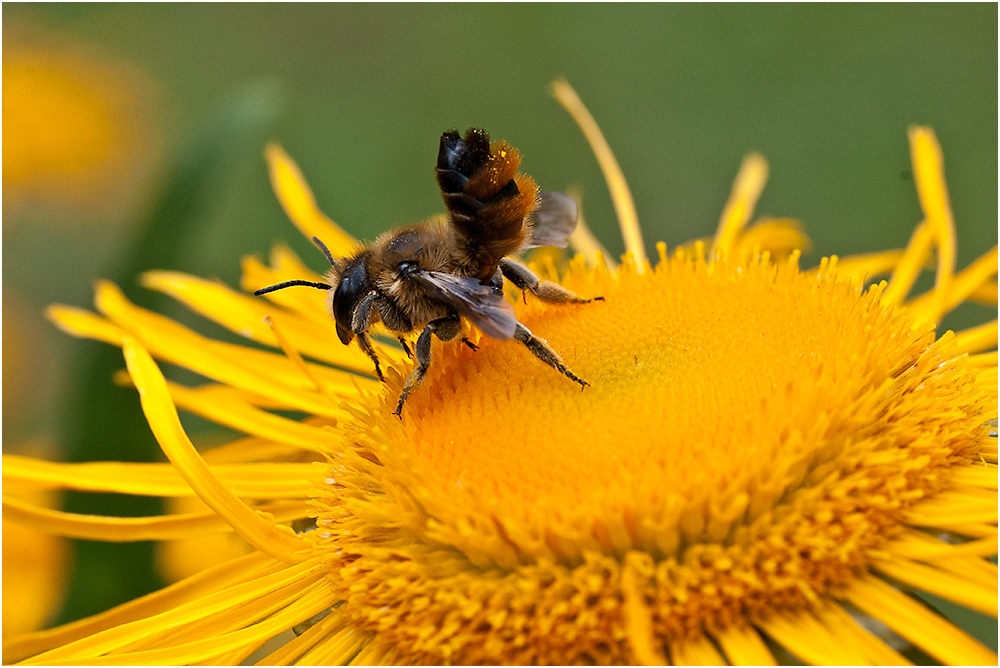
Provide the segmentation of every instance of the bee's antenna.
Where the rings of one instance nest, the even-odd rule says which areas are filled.
[[[318,237],[314,236],[312,240],[317,247],[322,251],[331,264],[334,269],[340,272],[340,268],[338,264],[334,259],[332,255],[326,246]]]
[[[292,280],[274,285],[255,291],[253,295],[258,296],[288,287],[297,286],[305,286],[328,290],[332,288],[328,283],[311,282],[303,280]]]

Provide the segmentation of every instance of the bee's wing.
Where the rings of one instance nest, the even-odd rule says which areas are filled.
[[[578,215],[577,203],[573,198],[561,192],[549,191],[544,191],[539,194],[539,208],[529,216],[532,223],[532,237],[527,248],[550,246],[562,248],[567,247],[569,237],[577,225]]]
[[[487,335],[495,339],[506,340],[513,338],[517,325],[516,317],[512,306],[504,298],[502,293],[490,286],[481,284],[476,278],[431,271],[415,271],[408,277],[426,289],[439,300],[455,309],[460,315],[466,318]]]

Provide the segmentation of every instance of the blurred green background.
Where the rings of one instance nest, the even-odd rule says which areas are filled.
[[[291,227],[270,191],[262,151],[265,141],[278,140],[300,165],[325,212],[356,236],[368,239],[389,226],[417,220],[442,210],[432,171],[440,132],[477,125],[521,148],[524,168],[546,189],[581,188],[587,222],[614,254],[623,249],[604,181],[583,137],[547,91],[553,77],[566,76],[599,122],[632,187],[649,250],[660,239],[672,246],[713,232],[741,159],[751,150],[764,153],[772,170],[757,213],[800,218],[816,245],[805,266],[823,256],[903,247],[921,216],[910,169],[906,129],[913,122],[932,126],[941,142],[958,230],[960,268],[997,243],[997,8],[996,4],[846,5],[375,5],[3,4],[4,44],[4,208],[3,212],[4,450],[73,459],[148,459],[157,456],[131,391],[110,387],[110,374],[122,365],[119,352],[59,334],[41,315],[52,301],[88,307],[97,277],[118,280],[133,299],[190,322],[185,313],[138,288],[135,275],[145,269],[168,267],[237,284],[242,254],[264,255],[276,241],[286,241],[319,271],[326,261]],[[76,568],[89,574],[90,586],[74,581],[62,620],[99,609],[156,584],[146,545],[130,553],[91,546],[78,550]],[[111,148],[95,157],[73,143],[84,136],[64,115],[79,107],[90,113]],[[945,324],[957,328],[989,319],[992,309],[968,306]],[[39,94],[32,75],[62,81],[72,93]],[[95,511],[102,502],[71,499],[68,507]],[[118,512],[150,513],[149,506],[124,511],[120,499],[105,501]],[[996,648],[996,621],[984,632]]]

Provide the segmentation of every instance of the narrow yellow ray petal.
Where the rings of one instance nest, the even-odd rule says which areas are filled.
[[[261,551],[283,561],[295,562],[303,558],[297,551],[304,548],[301,539],[285,527],[267,521],[222,485],[199,455],[185,433],[170,398],[166,382],[149,353],[132,340],[126,339],[124,349],[126,364],[139,392],[142,406],[150,426],[166,456],[203,501],[231,524],[238,534]]]
[[[397,662],[392,661],[392,649],[383,643],[377,642],[369,642],[361,647],[359,651],[350,661],[349,665],[363,666],[374,665],[392,665]],[[327,655],[324,650],[323,646],[319,646],[316,651],[312,652],[307,658],[307,663],[315,665],[321,665]]]
[[[996,597],[998,574],[998,566],[987,559],[997,555],[997,535],[967,541],[956,545],[948,545],[952,548],[946,552],[929,552],[916,549],[912,550],[915,554],[908,554],[908,546],[898,546],[894,543],[893,548],[902,557],[924,562],[936,568],[961,577]]]
[[[842,258],[838,258],[837,269],[838,274],[860,282],[869,280],[880,275],[886,274],[899,264],[903,257],[904,251],[900,249],[854,255]]]
[[[280,348],[302,373],[312,380],[316,390],[331,400],[331,403],[337,403],[336,398],[329,394],[325,385],[319,378],[317,374],[312,373],[310,368],[296,349],[283,334],[281,329],[271,316],[265,316],[264,320],[267,325],[272,331],[275,338]]]
[[[610,255],[600,242],[593,234],[587,225],[581,213],[576,227],[570,236],[569,241],[570,246],[575,252],[583,255],[586,259],[588,266],[596,266],[602,262],[608,263],[608,259]],[[613,269],[615,267],[609,264],[609,268]]]
[[[90,665],[183,665],[202,661],[222,653],[236,650],[262,638],[266,639],[293,625],[299,620],[323,609],[330,604],[325,592],[304,588],[291,593],[288,598],[295,604],[249,627],[219,636],[161,649],[109,654],[91,658],[87,653],[80,656]],[[28,661],[25,665],[60,665],[61,658]]]
[[[181,479],[174,467],[168,464],[111,462],[68,464],[49,462],[10,455],[3,455],[4,485],[11,483],[39,490],[50,489],[71,489],[83,491],[108,492],[149,496],[193,496],[192,488]],[[260,464],[212,465],[211,470],[224,486],[240,496],[258,499],[289,499],[306,498],[309,486],[305,482],[323,473],[323,463],[268,462]]]
[[[248,665],[246,660],[271,639],[262,639],[257,641],[249,643],[238,649],[227,653],[223,653],[209,659],[199,662],[198,665],[211,666],[241,666]]]
[[[954,277],[941,298],[940,290],[936,288],[908,302],[908,310],[914,313],[914,317],[930,322],[938,322],[946,314],[965,301],[981,286],[997,274],[998,250],[996,245],[992,250],[983,255]]]
[[[645,665],[663,665],[667,662],[660,645],[653,631],[652,620],[652,614],[640,591],[639,576],[636,571],[637,567],[627,560],[622,569],[621,586],[624,596],[626,623],[626,629],[629,645],[638,662]]]
[[[97,516],[69,513],[38,507],[4,496],[3,509],[5,518],[38,527],[48,533],[72,538],[110,542],[130,542],[146,540],[169,540],[202,536],[231,531],[231,527],[213,512],[191,513],[145,517],[121,517]],[[259,512],[265,513],[278,522],[286,522],[308,516],[313,508],[309,502],[288,502],[254,508]]]
[[[301,457],[301,452],[299,448],[256,436],[250,436],[241,438],[210,448],[201,451],[206,461],[213,465],[213,471],[218,464],[243,463],[265,464],[270,467],[270,462],[280,462]],[[325,419],[307,418],[304,422],[320,428]]]
[[[956,485],[965,485],[987,489],[998,490],[998,467],[981,465],[969,465],[971,466],[956,467],[953,472],[953,478]]]
[[[764,631],[782,646],[798,658],[808,663],[819,665],[861,665],[867,663],[866,658],[857,646],[844,644],[822,623],[810,612],[803,610],[795,613],[783,614],[774,613],[766,616],[754,617],[754,624]]]
[[[709,260],[715,258],[717,254],[728,254],[732,252],[740,231],[750,220],[768,177],[768,164],[764,157],[758,153],[751,153],[744,158],[733,185],[730,196],[725,206],[715,235],[709,250]]]
[[[200,314],[243,336],[272,347],[278,347],[278,341],[263,319],[270,317],[280,325],[295,347],[310,356],[340,366],[365,372],[371,367],[370,359],[356,347],[332,344],[337,341],[336,330],[330,318],[325,318],[320,325],[313,320],[307,320],[276,308],[264,300],[239,293],[217,281],[210,281],[178,272],[166,271],[150,271],[141,276],[141,283],[146,287],[168,294]],[[312,310],[325,313],[321,293]]]
[[[933,230],[925,221],[916,227],[904,252],[902,258],[896,266],[889,281],[889,285],[882,296],[882,302],[889,305],[898,303],[908,295],[916,280],[929,258],[934,239]]]
[[[934,567],[920,564],[901,558],[896,558],[889,561],[876,561],[871,565],[874,569],[900,582],[985,614],[997,616],[998,598],[995,579],[992,583],[992,588],[979,586],[968,578],[955,575]]]
[[[260,620],[286,609],[295,610],[299,621],[308,619],[311,615],[303,615],[298,609],[304,589],[316,589],[329,602],[331,595],[329,587],[323,580],[315,581],[306,580],[300,583],[279,586],[269,591],[261,591],[259,595],[246,599],[237,606],[215,611],[210,614],[191,619],[180,626],[168,626],[148,633],[116,648],[114,654],[133,654],[147,650],[187,644],[207,638],[218,637],[252,626]],[[260,642],[268,640],[271,634],[259,636]],[[291,624],[278,632],[290,630]]]
[[[60,647],[110,628],[170,610],[188,602],[198,600],[211,593],[275,570],[276,565],[274,561],[262,553],[256,552],[205,570],[189,578],[96,615],[46,630],[3,639],[3,663],[11,663],[56,647]]]
[[[190,489],[181,479],[170,464],[109,463],[91,464],[62,464],[13,455],[3,455],[3,475],[5,487],[12,484],[29,489],[74,489],[84,491],[102,491],[155,496],[173,496],[182,494],[185,489]]]
[[[803,230],[798,220],[787,218],[762,218],[745,228],[738,234],[733,247],[736,253],[745,251],[749,255],[761,251],[768,251],[774,261],[780,262],[786,259],[793,251],[808,252],[813,244]]]
[[[966,359],[966,363],[973,368],[980,368],[987,369],[991,368],[994,372],[1000,362],[1000,358],[997,351],[993,351],[993,352],[971,355]]]
[[[242,274],[240,280],[240,288],[249,292],[290,280],[323,281],[322,277],[304,264],[286,245],[276,244],[271,250],[269,255],[271,266],[264,265],[254,256],[245,256],[241,261]],[[323,308],[325,295],[314,289],[302,290],[278,290],[265,295],[265,299],[283,307],[306,321],[317,322],[328,325],[331,319],[325,308]]]
[[[347,256],[358,246],[358,242],[320,211],[313,194],[297,165],[277,143],[269,143],[265,149],[265,156],[268,166],[272,187],[287,215],[307,239],[317,237],[324,243],[335,257]]]
[[[973,638],[930,609],[875,577],[866,576],[856,580],[848,587],[844,597],[855,607],[883,622],[898,634],[942,663],[957,665],[997,665],[997,656]]]
[[[322,642],[316,644],[301,656],[296,665],[315,665],[319,666],[344,665],[354,661],[364,648],[372,642],[373,634],[363,632],[351,626],[334,633]]]
[[[258,661],[256,665],[289,665],[296,662],[300,657],[321,643],[325,646],[338,643],[344,635],[352,635],[356,638],[360,634],[357,630],[347,627],[342,615],[334,613],[327,615],[288,642]],[[332,662],[327,665],[341,665],[347,661],[345,660]]]
[[[583,133],[596,157],[609,188],[622,233],[626,251],[632,254],[639,272],[643,273],[647,258],[633,198],[621,169],[611,149],[595,121],[575,91],[567,81],[560,79],[553,82],[552,87],[553,93],[559,103],[567,110]]]
[[[62,331],[72,336],[89,338],[119,346],[122,339],[126,337],[126,332],[106,319],[88,311],[78,308],[59,305],[51,305],[46,310],[46,317]]]
[[[945,530],[957,535],[975,539],[978,538],[994,538],[998,536],[998,531],[995,521],[993,524],[985,523],[975,523],[957,524]],[[996,460],[996,453],[993,453],[993,459]]]
[[[988,494],[982,498],[945,491],[915,505],[905,512],[906,520],[912,525],[935,527],[947,529],[950,524],[977,523],[982,522],[997,523],[998,511],[995,497],[990,499]]]
[[[997,368],[987,368],[977,373],[975,381],[976,386],[986,391],[992,392],[994,396],[997,394],[998,387],[997,382]]]
[[[984,324],[957,332],[955,336],[955,345],[957,351],[962,352],[974,353],[996,348],[998,344],[998,321],[994,320]]]
[[[181,604],[155,615],[149,616],[108,629],[77,641],[57,648],[33,658],[32,662],[53,662],[78,656],[97,657],[126,646],[150,634],[206,617],[221,611],[230,610],[269,593],[281,589],[299,590],[303,587],[321,580],[323,576],[322,570],[314,559],[271,572],[262,574],[252,580],[235,584],[208,594],[202,598]]]
[[[980,286],[970,294],[969,301],[989,305],[996,306],[998,302],[998,291],[1000,291],[1000,286],[997,281],[990,281],[985,284]]]
[[[894,650],[882,640],[870,633],[856,622],[843,608],[835,604],[824,605],[816,614],[819,620],[840,642],[857,648],[866,658],[866,663],[878,665],[913,665],[910,661]]]
[[[725,660],[707,637],[703,635],[693,639],[687,639],[670,644],[670,655],[673,665],[710,666],[723,665]]]
[[[997,555],[997,536],[985,537],[956,544],[944,541],[920,531],[912,530],[892,542],[891,552],[905,558],[926,562],[960,573],[975,570],[969,567],[974,563],[990,567],[994,579],[996,574],[996,565],[974,557],[988,557]]]
[[[254,435],[313,451],[330,450],[340,442],[330,432],[301,421],[289,419],[257,408],[232,396],[230,392],[217,392],[217,387],[211,386],[194,390],[168,381],[168,387],[177,407],[247,434]]]
[[[311,383],[283,356],[211,340],[169,319],[131,304],[113,284],[102,282],[98,288],[96,298],[98,308],[114,321],[122,324],[155,355],[168,362],[190,369],[207,377],[269,397],[281,402],[284,406],[319,415],[339,417],[342,413],[323,396],[311,389]]]
[[[724,652],[730,665],[777,665],[776,661],[757,631],[753,627],[737,624],[717,632],[713,632],[712,635]]]
[[[935,285],[938,298],[942,300],[950,289],[950,282],[955,270],[956,231],[944,174],[943,153],[934,133],[929,127],[913,126],[908,129],[913,168],[918,194],[926,220],[935,237],[938,256],[938,265]],[[933,310],[939,313],[945,311],[939,303]]]

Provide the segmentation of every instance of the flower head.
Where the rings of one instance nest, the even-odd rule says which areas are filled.
[[[411,363],[399,348],[381,345],[380,357],[391,362],[385,388],[372,377],[370,361],[360,349],[336,345],[336,331],[315,291],[280,291],[267,303],[212,282],[164,271],[146,274],[145,283],[276,352],[220,343],[129,303],[112,284],[98,285],[96,314],[55,306],[50,316],[68,332],[121,345],[148,420],[171,465],[58,465],[5,457],[4,476],[41,487],[69,487],[200,498],[207,508],[164,517],[130,519],[69,516],[11,501],[7,516],[75,536],[170,540],[233,530],[253,547],[251,552],[89,620],[5,641],[5,660],[107,663],[242,662],[270,638],[294,626],[299,634],[260,660],[265,663],[771,663],[784,652],[811,663],[904,663],[896,648],[909,643],[944,663],[989,663],[994,654],[909,594],[919,590],[995,615],[997,523],[996,364],[997,321],[955,334],[934,331],[944,314],[967,299],[996,303],[996,248],[959,273],[954,266],[954,229],[937,141],[926,127],[909,133],[918,190],[925,217],[905,250],[798,267],[804,237],[790,220],[768,220],[746,227],[767,173],[763,157],[748,157],[711,245],[699,242],[647,262],[624,181],[596,127],[567,85],[559,83],[556,94],[583,125],[607,172],[631,251],[620,267],[596,256],[575,258],[560,276],[550,259],[534,267],[579,294],[605,296],[604,303],[556,306],[518,297],[517,318],[554,346],[590,384],[583,392],[516,345],[466,332],[479,349],[435,341],[433,364],[399,420],[392,412]],[[355,243],[321,214],[293,162],[274,146],[267,153],[275,189],[296,226],[342,255]],[[247,438],[198,454],[183,432],[177,407],[241,430]],[[251,258],[244,262],[245,289],[312,276],[287,249],[277,248],[268,267]],[[210,380],[196,389],[166,382],[156,360],[191,368]],[[910,299],[914,280],[933,252],[938,262],[934,288]],[[573,240],[586,252],[595,246],[583,230]],[[890,272],[891,280],[864,287],[868,276]],[[274,410],[307,414],[297,422]]]
[[[27,211],[48,213],[47,218],[80,220],[90,218],[104,222],[132,206],[159,152],[151,107],[153,88],[143,75],[122,63],[99,57],[81,45],[68,43],[16,22],[4,32],[3,75],[4,81],[3,124],[4,134],[3,179],[5,212],[4,225],[14,222]]]

